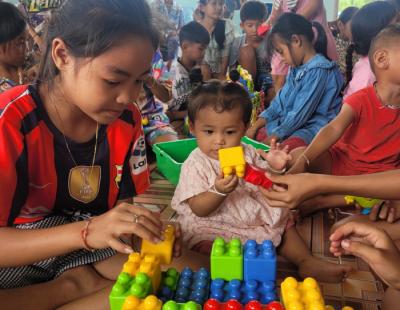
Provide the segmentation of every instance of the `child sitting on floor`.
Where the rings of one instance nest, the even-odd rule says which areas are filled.
[[[0,93],[12,87],[22,83],[22,66],[25,62],[26,50],[26,23],[23,17],[16,7],[9,3],[0,3]]]
[[[252,105],[249,97],[245,89],[238,83],[213,81],[204,84],[193,91],[190,101],[188,111],[191,131],[196,137],[199,147],[193,151],[182,167],[179,183],[172,201],[172,206],[178,213],[183,230],[183,235],[188,247],[208,255],[211,249],[212,240],[219,236],[228,239],[236,237],[244,242],[249,239],[254,239],[258,242],[268,239],[272,241],[275,246],[279,246],[280,254],[286,257],[298,265],[301,276],[312,276],[324,281],[340,281],[348,270],[348,266],[342,266],[326,263],[312,256],[306,245],[299,235],[287,210],[270,208],[267,204],[257,186],[245,182],[235,176],[230,176],[223,178],[218,160],[218,149],[239,146],[249,124],[252,110]],[[262,160],[253,147],[243,144],[246,162],[263,169],[267,168],[266,162]],[[272,168],[287,160],[287,153],[279,151],[273,149],[269,154],[268,161]]]
[[[266,93],[273,88],[270,63],[268,62],[266,40],[267,36],[263,37],[258,35],[257,30],[261,24],[265,21],[267,14],[267,10],[265,4],[259,1],[249,1],[244,3],[240,11],[240,17],[241,21],[240,25],[245,35],[235,38],[230,49],[229,60],[229,66],[236,68],[237,64],[241,65],[245,69],[251,74],[254,82],[254,87],[256,91],[262,90]]]
[[[398,90],[400,86],[399,72],[400,54],[400,25],[393,25],[381,31],[371,44],[369,56],[371,67],[377,79],[376,83],[355,93],[346,99],[338,116],[322,129],[307,148],[298,148],[292,152],[294,164],[288,172],[292,173],[298,173],[308,170],[313,172],[337,175],[355,175],[386,171],[400,168],[400,157],[399,153],[400,145],[400,96]],[[324,207],[344,204],[343,196],[337,196],[338,200],[333,200]]]
[[[202,62],[208,45],[210,41],[210,36],[207,30],[198,22],[193,21],[183,26],[179,33],[179,38],[182,55],[173,61],[170,72],[170,74],[172,81],[172,99],[168,105],[168,115],[171,121],[173,121],[186,118],[187,110],[188,99],[193,87],[190,77],[190,72],[196,68],[200,69],[201,62]]]
[[[291,13],[284,13],[270,31],[269,37],[270,47],[280,54],[291,67],[286,83],[273,100],[268,108],[260,114],[259,118],[247,132],[247,136],[269,144],[272,140],[276,140],[284,145],[288,145],[290,149],[308,145],[319,130],[336,116],[340,109],[341,103],[341,90],[343,86],[343,78],[336,63],[329,61],[326,56],[327,48],[327,42],[325,33],[321,25],[315,22],[311,23],[303,16]],[[314,36],[313,27],[319,31],[314,44]]]
[[[364,6],[355,14],[351,20],[351,31],[354,48],[355,53],[360,56],[360,59],[355,63],[353,68],[352,62],[348,62],[346,68],[346,72],[350,72],[347,76],[348,85],[344,92],[344,98],[347,97],[361,89],[370,85],[375,81],[375,75],[371,70],[368,55],[372,39],[383,29],[390,24],[396,21],[397,17],[396,9],[390,2],[384,1],[375,1]],[[352,52],[351,49],[347,52]]]

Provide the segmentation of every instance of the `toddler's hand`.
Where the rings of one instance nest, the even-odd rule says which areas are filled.
[[[239,179],[238,178],[236,175],[231,175],[225,178],[224,178],[222,174],[219,176],[218,176],[215,182],[215,189],[219,192],[225,194],[232,193],[230,192],[234,191],[238,184]]]
[[[400,268],[398,263],[400,259],[400,253],[396,246],[387,233],[368,224],[364,223],[357,223],[351,222],[338,227],[330,237],[331,243],[330,250],[335,256],[339,256],[349,254],[359,257],[366,261],[370,266],[381,278],[385,282],[396,289],[400,289]]]
[[[277,171],[283,170],[286,166],[287,164],[292,158],[290,154],[288,154],[288,146],[282,148],[279,143],[276,142],[276,140],[272,140],[270,145],[270,149],[269,152],[258,151],[258,152],[267,162],[271,168]]]
[[[398,200],[394,200],[390,201],[386,201],[382,203],[378,204],[371,208],[371,211],[369,215],[369,219],[372,221],[381,220],[385,220],[389,223],[393,223],[400,219],[400,201]]]

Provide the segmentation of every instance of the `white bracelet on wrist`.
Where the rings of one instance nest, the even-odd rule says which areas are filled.
[[[285,166],[283,169],[279,170],[277,170],[273,168],[269,165],[268,161],[266,161],[267,166],[267,170],[275,174],[276,174],[280,175],[285,173],[287,169]]]
[[[221,196],[225,196],[223,197],[227,196],[227,194],[220,192],[216,189],[215,184],[209,189],[209,192],[211,192]]]

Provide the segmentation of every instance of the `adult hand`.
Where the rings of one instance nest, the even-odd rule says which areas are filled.
[[[267,176],[274,184],[273,188],[269,190],[266,190],[260,187],[260,190],[271,207],[280,207],[294,209],[304,201],[318,194],[318,186],[317,175],[313,174],[305,173],[304,174],[288,175],[273,175],[267,174]]]
[[[368,224],[364,223],[358,223],[350,222],[336,229],[330,237],[331,243],[330,250],[335,256],[339,256],[349,254],[359,257],[366,261],[369,265],[380,277],[386,283],[396,289],[400,289],[400,267],[398,263],[400,259],[400,253],[396,246],[387,233]]]
[[[378,204],[371,208],[371,211],[369,215],[369,219],[372,221],[383,220],[387,221],[389,223],[393,223],[399,219],[400,219],[400,201],[396,201],[392,200],[393,201],[385,201],[382,203]]]
[[[136,206],[128,203],[121,203],[116,207],[109,211],[97,217],[93,217],[88,228],[87,243],[91,248],[100,249],[110,247],[119,252],[124,253],[132,253],[133,249],[128,245],[121,241],[120,238],[129,235],[135,235],[139,237],[150,241],[154,243],[160,243],[162,236],[162,231],[163,225],[160,219],[160,214],[157,212],[153,212],[143,207]]]

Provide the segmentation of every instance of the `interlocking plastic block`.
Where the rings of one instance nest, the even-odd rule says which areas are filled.
[[[239,177],[244,177],[246,164],[244,157],[244,152],[242,146],[238,146],[236,147],[221,149],[218,151],[219,155],[220,166],[225,178],[226,177],[235,173]]]
[[[319,286],[316,280],[312,278],[307,278],[302,282],[298,282],[294,277],[288,277],[282,282],[281,287],[281,295],[284,306],[286,310],[306,310],[310,309],[315,310],[324,310],[325,308],[324,300],[321,293]]]
[[[134,276],[139,272],[145,273],[151,278],[153,291],[156,292],[160,285],[161,280],[161,276],[160,261],[158,257],[152,254],[142,255],[142,256],[138,253],[133,253],[129,255],[128,261],[124,265],[122,271]]]
[[[251,301],[244,306],[236,300],[233,299],[228,301],[224,303],[222,303],[214,299],[209,299],[204,305],[203,310],[284,310],[283,306],[278,302],[272,302],[267,305],[262,305],[260,302],[256,301]]]
[[[134,296],[129,296],[126,298],[122,308],[122,310],[161,310],[162,304],[162,303],[156,296],[152,295],[148,296],[144,299],[140,299]]]
[[[249,240],[245,243],[244,250],[244,281],[255,280],[263,282],[270,281],[276,281],[276,271],[277,267],[276,254],[276,250],[273,244],[270,240],[266,240],[261,244],[257,244],[255,240]]]
[[[177,286],[179,278],[179,274],[176,269],[170,267],[167,271],[163,272],[162,273],[162,279],[160,288],[157,295],[158,298],[165,302],[173,299]]]
[[[192,301],[198,304],[203,305],[207,299],[209,294],[210,280],[210,275],[208,270],[202,267],[198,272],[193,272],[190,268],[186,267],[182,271],[175,294],[174,301],[181,303]]]
[[[383,202],[379,199],[368,198],[357,196],[346,195],[344,198],[347,205],[348,204],[357,203],[359,206],[363,208],[362,213],[366,215],[370,213],[372,207]]]
[[[174,301],[169,301],[162,306],[162,310],[201,310],[201,306],[198,304],[192,301],[191,301],[184,303],[177,303]]]
[[[234,279],[243,280],[243,251],[241,243],[239,239],[232,239],[228,244],[221,238],[217,238],[214,242],[212,247],[211,258],[211,279],[217,279],[219,278],[224,280],[229,281]]]
[[[147,274],[140,272],[133,277],[127,273],[124,272],[119,275],[117,280],[113,287],[109,297],[111,308],[113,310],[117,310],[121,309],[124,303],[125,299],[129,296],[134,296],[140,299],[145,297],[152,293],[152,285],[151,280]]]
[[[245,304],[253,300],[259,301],[263,304],[267,304],[277,299],[275,292],[275,282],[270,281],[264,282],[259,282],[255,280],[251,280],[245,282],[237,280],[232,280],[228,282],[224,281],[221,279],[215,279],[217,280],[212,280],[210,290],[210,297],[217,300],[221,302],[225,302],[232,299],[238,300],[240,303]]]
[[[153,254],[158,256],[161,264],[170,264],[172,260],[173,250],[175,238],[175,229],[173,225],[167,225],[163,233],[164,240],[157,244],[155,244],[149,241],[145,240],[142,241],[141,250],[141,254],[144,255],[149,254]]]
[[[257,186],[261,186],[266,189],[267,189],[271,188],[273,184],[271,180],[265,176],[265,171],[258,169],[247,164],[246,166],[246,170],[245,175],[243,179],[247,182],[253,184]]]

